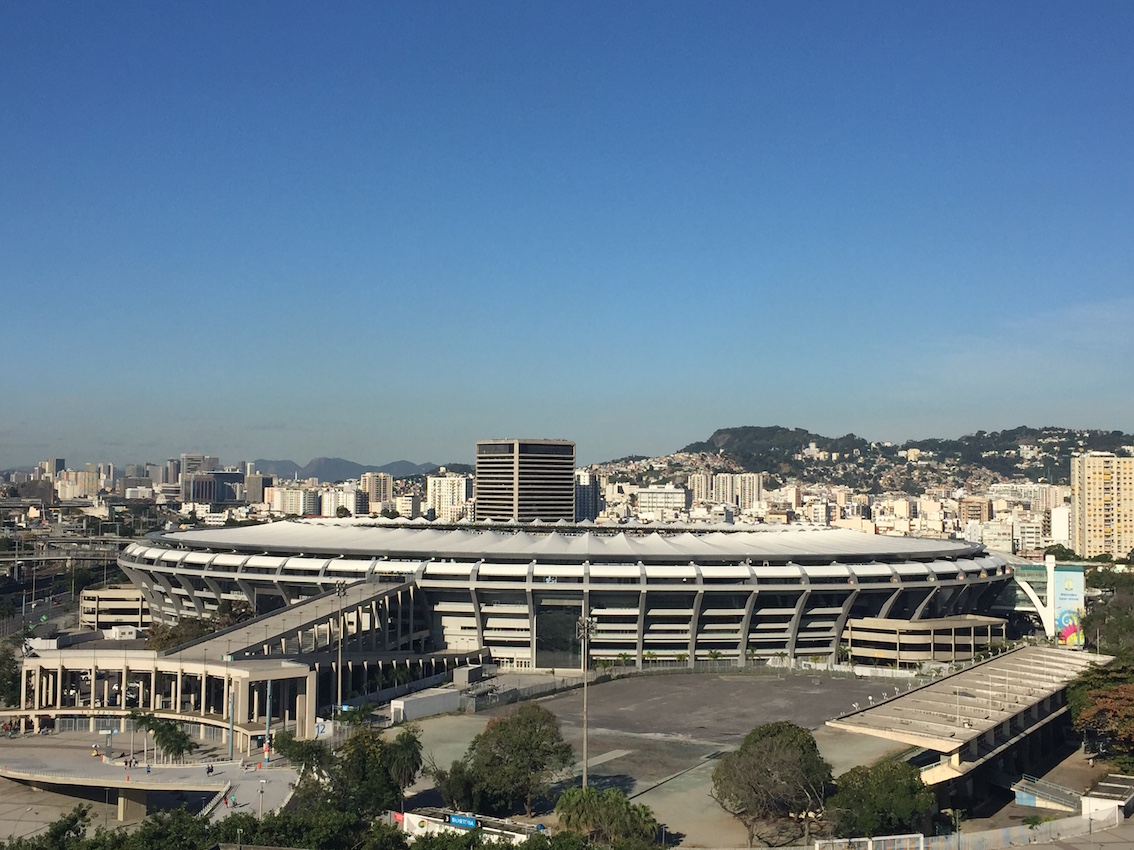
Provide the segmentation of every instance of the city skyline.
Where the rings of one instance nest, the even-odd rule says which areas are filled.
[[[1122,3],[923,7],[823,4],[465,6],[246,4],[71,6],[0,2],[0,153],[7,165],[0,243],[4,304],[0,469],[53,457],[135,463],[199,449],[231,459],[345,457],[362,463],[471,461],[475,439],[534,436],[574,440],[583,464],[632,454],[663,455],[730,425],[773,424],[894,441],[1057,422],[1071,427],[1134,430],[1134,347],[1129,276],[1134,263],[1134,176],[1129,163],[1134,9]]]

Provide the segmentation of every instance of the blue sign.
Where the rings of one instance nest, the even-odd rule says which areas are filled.
[[[478,825],[477,821],[474,817],[452,814],[454,815],[449,815],[448,822],[452,825],[474,830]]]

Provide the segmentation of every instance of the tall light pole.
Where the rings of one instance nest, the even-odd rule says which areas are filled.
[[[588,687],[589,665],[589,645],[595,630],[595,620],[584,613],[577,620],[577,636],[581,642],[581,651],[582,657],[581,664],[583,676],[583,696],[582,719],[583,732],[582,747],[582,788],[586,789],[588,785]]]
[[[342,652],[344,619],[343,618],[343,600],[346,590],[346,582],[338,581],[335,586],[335,591],[338,601],[338,638],[336,674],[337,678],[337,700],[335,714],[336,718],[341,710],[342,704]]]

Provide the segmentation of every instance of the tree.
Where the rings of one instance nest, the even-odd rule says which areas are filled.
[[[177,760],[190,753],[197,746],[185,731],[180,723],[173,720],[158,718],[152,714],[135,709],[128,715],[136,726],[152,733],[155,745],[170,760]]]
[[[339,518],[344,518],[348,517],[352,515],[350,509],[344,505],[340,505],[336,510],[336,516]]]
[[[387,762],[386,744],[379,733],[367,727],[358,727],[342,745],[339,759],[331,773],[331,795],[345,811],[353,812],[366,819],[396,808],[400,799],[400,790],[391,777]]]
[[[572,747],[563,740],[558,720],[550,711],[534,703],[525,703],[518,710],[490,721],[485,730],[472,741],[466,757],[475,779],[475,785],[502,800],[522,802],[526,815],[532,816],[534,800],[547,791],[553,777],[572,762]]]
[[[1068,686],[1068,703],[1075,729],[1091,739],[1099,752],[1109,756],[1124,770],[1134,769],[1134,664],[1113,664],[1108,667],[1093,666],[1082,672],[1077,679]]]
[[[274,733],[273,740],[273,747],[279,755],[287,759],[302,772],[310,770],[325,771],[331,762],[331,755],[327,747],[323,742],[316,740],[297,741],[294,733],[289,731],[283,731]]]
[[[1061,544],[1055,544],[1044,548],[1044,555],[1053,555],[1057,561],[1067,562],[1071,562],[1080,560],[1079,556],[1072,550]]]
[[[827,800],[827,811],[833,814],[837,836],[847,838],[921,831],[932,812],[935,802],[933,792],[923,784],[918,768],[903,761],[886,761],[875,765],[855,767],[837,779],[837,792]]]
[[[411,724],[402,727],[394,739],[386,744],[384,754],[388,772],[397,787],[404,807],[405,792],[415,781],[423,766],[422,746],[420,738],[420,728]]]
[[[17,655],[17,646],[24,639],[21,634],[14,643],[11,639],[0,642],[0,698],[7,707],[18,707],[21,694],[21,685],[22,665],[21,660]]]
[[[760,829],[779,832],[784,819],[796,817],[802,821],[805,841],[809,836],[811,812],[820,811],[831,776],[830,766],[820,755],[814,738],[809,731],[785,720],[756,727],[746,737],[740,748],[722,757],[713,773],[713,796],[724,809],[742,822],[747,830],[749,847]]]
[[[556,804],[556,811],[561,827],[581,834],[601,844],[629,841],[653,842],[657,836],[658,824],[649,806],[631,803],[621,790],[612,788],[600,792],[590,785],[587,789],[572,787],[563,792]]]

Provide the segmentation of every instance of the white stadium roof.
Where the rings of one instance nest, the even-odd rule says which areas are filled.
[[[964,541],[882,536],[849,530],[804,526],[777,526],[740,530],[697,530],[674,527],[603,528],[549,525],[543,528],[472,525],[439,527],[386,523],[377,520],[284,520],[263,525],[163,533],[152,537],[152,545],[200,550],[287,553],[314,555],[365,555],[370,557],[469,558],[529,558],[533,560],[658,561],[750,560],[755,563],[822,559],[868,561],[875,558],[886,561],[969,558],[982,554],[982,546]]]

